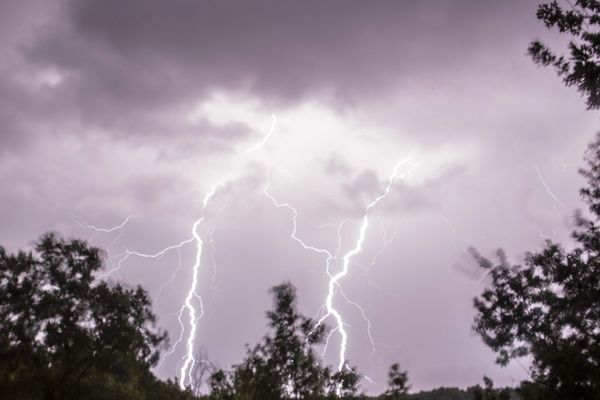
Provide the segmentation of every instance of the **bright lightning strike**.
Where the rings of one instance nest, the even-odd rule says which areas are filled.
[[[367,324],[368,334],[371,345],[375,345],[371,332],[371,323],[362,307],[357,303],[350,300],[343,292],[340,285],[340,280],[348,274],[352,259],[362,251],[369,223],[369,216],[371,211],[381,201],[387,197],[395,181],[399,179],[407,180],[412,177],[412,173],[418,165],[412,161],[412,155],[398,162],[389,177],[385,190],[370,203],[366,206],[354,247],[342,257],[342,270],[332,275],[330,268],[332,260],[337,258],[330,251],[310,245],[297,236],[297,223],[298,213],[297,209],[288,203],[277,201],[269,191],[271,182],[269,177],[263,193],[278,208],[285,208],[292,212],[292,230],[290,236],[293,240],[299,243],[303,248],[326,256],[326,270],[329,277],[328,290],[325,304],[326,312],[318,321],[316,326],[321,325],[329,316],[335,320],[335,327],[328,333],[323,355],[328,347],[329,340],[334,333],[338,333],[341,338],[339,352],[338,371],[342,370],[346,364],[346,355],[348,336],[342,315],[333,305],[335,294],[339,292],[346,301],[358,308]],[[340,229],[344,222],[337,226],[338,238],[338,249],[341,245]],[[408,169],[401,174],[401,167],[408,165]]]
[[[288,203],[281,203],[276,200],[268,191],[271,183],[269,174],[267,183],[263,191],[264,195],[272,201],[274,205],[278,208],[285,208],[291,211],[293,215],[292,219],[293,225],[292,231],[290,235],[292,239],[299,243],[304,249],[316,252],[327,256],[326,262],[328,266],[333,258],[333,256],[328,250],[315,247],[307,244],[301,239],[297,235],[297,221],[298,213],[297,209]]]
[[[183,318],[185,312],[189,317],[188,321],[189,331],[186,341],[186,350],[180,370],[179,384],[181,388],[185,389],[186,378],[191,381],[191,374],[196,361],[193,354],[198,320],[205,314],[201,296],[197,293],[197,289],[204,242],[199,232],[199,228],[205,219],[204,212],[210,200],[216,194],[217,188],[216,186],[207,193],[202,202],[201,215],[193,224],[190,238],[151,254],[128,250],[120,256],[115,266],[98,278],[103,279],[120,270],[124,263],[132,256],[157,259],[174,250],[180,251],[184,246],[195,242],[196,246],[195,262],[192,267],[192,280],[183,304],[176,315],[181,329],[178,339],[162,360],[173,353],[179,344],[184,340],[185,326]],[[123,229],[132,217],[128,217],[120,225],[110,228],[99,228],[86,223],[80,218],[75,219],[81,227],[92,230],[96,233],[110,233]],[[181,259],[180,264],[166,284],[173,282],[175,275],[181,267]],[[199,304],[200,310],[196,308],[195,301]],[[210,233],[210,239],[212,243],[212,233]],[[159,292],[165,288],[163,284]]]
[[[181,249],[188,244],[195,243],[196,247],[195,261],[192,267],[192,281],[180,310],[176,313],[180,328],[179,338],[161,360],[160,364],[167,357],[174,353],[178,345],[184,341],[184,335],[186,328],[183,318],[185,312],[188,316],[189,333],[187,334],[185,355],[180,361],[179,387],[185,389],[186,379],[191,383],[193,370],[196,362],[194,355],[195,342],[198,326],[198,320],[204,315],[204,308],[201,296],[197,293],[197,289],[203,251],[204,241],[198,231],[200,226],[204,221],[204,212],[210,200],[215,194],[217,189],[215,186],[205,197],[202,203],[201,217],[194,222],[192,228],[192,234],[190,238],[151,254],[128,250],[120,256],[115,266],[99,278],[105,278],[118,271],[129,258],[133,256],[144,258],[160,258],[172,250],[177,250],[179,262],[178,266],[167,281],[159,290],[159,297],[166,286],[172,285],[176,275],[181,268]],[[75,218],[76,222],[83,228],[93,230],[95,235],[99,233],[110,233],[118,230],[122,230],[132,217],[130,216],[119,225],[111,228],[99,228],[87,223],[80,218]],[[264,146],[275,129],[276,117],[273,113],[271,119],[271,125],[267,133],[260,142],[245,151],[248,153],[254,151]],[[216,266],[214,260],[214,254],[211,254],[213,266],[212,284],[213,288],[216,275]],[[213,243],[212,232],[208,232],[209,243]],[[196,310],[196,302],[200,305],[200,310]]]
[[[252,152],[262,147],[267,141],[273,132],[275,128],[276,122],[276,118],[275,114],[271,114],[272,120],[271,125],[268,132],[263,138],[262,140],[255,145],[251,147],[246,150],[246,153]]]
[[[327,340],[323,350],[323,355],[327,350],[329,340],[334,334],[340,336],[339,358],[337,366],[338,372],[349,367],[346,362],[346,355],[348,343],[348,331],[342,315],[334,306],[334,298],[338,295],[349,304],[357,308],[367,325],[367,333],[374,353],[376,345],[371,332],[371,322],[361,305],[349,299],[342,289],[341,280],[347,276],[356,256],[362,252],[369,225],[371,211],[388,196],[395,182],[401,179],[406,181],[411,178],[412,173],[417,166],[411,156],[396,163],[383,191],[365,207],[353,247],[342,256],[338,256],[342,247],[341,228],[346,221],[337,225],[338,241],[338,248],[335,253],[308,243],[297,235],[299,211],[289,203],[278,201],[269,191],[271,184],[270,173],[262,193],[279,209],[286,209],[291,213],[292,223],[290,237],[305,249],[316,253],[325,257],[325,267],[328,278],[328,288],[326,298],[316,326],[321,325],[330,316],[335,322],[333,329],[328,333]],[[177,317],[180,329],[178,339],[160,361],[173,354],[180,344],[185,343],[185,351],[177,366],[179,373],[179,386],[183,389],[192,382],[192,375],[195,364],[203,360],[195,360],[194,353],[196,336],[198,331],[198,323],[204,314],[204,306],[201,296],[197,293],[205,243],[213,244],[212,231],[201,234],[200,230],[205,222],[205,211],[210,201],[217,191],[216,187],[207,193],[202,202],[200,217],[192,224],[191,237],[154,253],[145,253],[127,250],[119,256],[115,266],[103,275],[106,277],[119,270],[130,257],[136,257],[157,259],[174,250],[178,252],[179,263],[171,277],[159,290],[159,296],[165,287],[173,284],[176,275],[181,268],[181,251],[184,246],[195,244],[195,259],[191,267],[192,277],[185,298],[178,311],[172,315]],[[133,216],[129,216],[121,224],[111,228],[101,228],[88,224],[80,218],[75,219],[81,227],[99,233],[121,232]],[[272,114],[270,129],[257,144],[244,151],[248,153],[261,149],[273,134],[277,121],[276,116]],[[333,262],[340,260],[341,269],[335,273],[332,272]],[[216,269],[214,259],[211,254],[213,265],[213,288]],[[545,184],[536,166],[540,180],[551,194],[551,192]],[[384,234],[384,248],[388,243]]]
[[[126,250],[125,254],[117,261],[117,265],[108,271],[103,275],[98,278],[104,279],[119,270],[123,264],[129,257],[134,256],[145,258],[159,258],[172,250],[176,249],[178,253],[179,264],[167,282],[159,289],[158,296],[160,296],[164,288],[168,285],[173,283],[177,273],[181,268],[181,248],[185,245],[190,243],[195,239],[194,237],[183,241],[176,245],[170,246],[156,253],[152,254],[143,253],[135,251]],[[88,223],[80,217],[74,216],[75,221],[81,228],[93,231],[94,233],[90,240],[100,233],[112,233],[117,231],[121,232],[117,238],[111,243],[111,245],[122,236],[123,229],[134,216],[128,216],[121,224],[108,228],[100,228],[94,225]],[[158,363],[159,368],[163,361],[175,351],[177,347],[183,340],[183,336],[185,332],[185,325],[182,319],[186,307],[185,303],[177,313],[163,316],[165,317],[176,316],[180,327],[180,334],[174,345],[168,350]]]
[[[362,218],[362,222],[359,229],[359,233],[354,247],[343,256],[342,270],[330,277],[326,302],[327,313],[319,320],[318,325],[331,315],[335,320],[337,325],[337,329],[341,337],[339,355],[338,370],[342,370],[346,362],[346,356],[348,335],[345,329],[343,319],[340,313],[333,305],[333,300],[338,286],[341,279],[347,275],[349,270],[352,259],[363,250],[363,246],[369,224],[369,215],[371,210],[382,200],[387,197],[396,179],[401,179],[406,180],[410,178],[417,164],[412,161],[412,154],[407,158],[396,163],[385,190],[370,203],[366,207]],[[401,167],[408,164],[409,166],[408,171],[398,176]]]
[[[395,297],[398,295],[386,289],[375,283],[371,276],[371,272],[373,268],[377,263],[378,259],[392,242],[395,238],[397,234],[397,222],[393,222],[393,230],[390,236],[383,222],[381,222],[380,227],[382,234],[382,245],[380,249],[375,253],[369,265],[364,268],[364,274],[366,279],[371,286],[380,291],[390,296]],[[373,352],[370,357],[371,359]]]
[[[369,357],[371,360],[376,351],[376,347],[374,339],[372,335],[372,331],[371,329],[372,325],[371,321],[368,317],[364,309],[361,305],[356,302],[349,299],[342,289],[342,288],[338,283],[337,287],[338,291],[343,298],[350,304],[357,308],[361,314],[362,318],[366,322],[367,326],[367,333],[371,346],[371,352]]]
[[[189,312],[189,318],[190,332],[187,340],[185,360],[180,370],[180,378],[179,383],[181,388],[185,390],[185,383],[186,371],[190,380],[195,361],[193,354],[197,328],[197,319],[201,318],[204,313],[202,299],[196,292],[198,283],[198,276],[201,263],[201,259],[204,242],[198,232],[199,225],[204,221],[204,217],[203,213],[209,202],[216,192],[217,188],[213,188],[205,197],[202,206],[202,215],[193,225],[192,231],[193,237],[196,242],[196,253],[195,262],[192,268],[193,272],[192,281],[185,300],[184,307]],[[201,313],[197,316],[197,311],[192,302],[193,298],[197,298],[200,303],[201,309]]]

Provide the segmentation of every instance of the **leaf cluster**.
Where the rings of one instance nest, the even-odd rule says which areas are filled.
[[[566,250],[558,244],[548,241],[541,251],[528,253],[522,265],[510,265],[502,251],[498,250],[496,263],[491,262],[472,249],[473,254],[481,267],[487,269],[492,284],[473,302],[477,311],[473,328],[498,355],[497,362],[504,366],[512,359],[527,356],[532,357],[531,376],[534,386],[527,386],[527,392],[537,392],[534,398],[560,399],[565,398],[594,399],[600,391],[600,237],[597,222],[600,215],[600,135],[590,146],[586,158],[589,167],[581,172],[588,179],[588,185],[580,191],[589,208],[591,214],[587,217],[580,213],[576,216],[577,227],[573,233],[576,244],[572,250]]]
[[[10,254],[0,246],[0,396],[9,395],[11,399],[146,398],[159,398],[160,393],[176,394],[172,382],[158,382],[149,370],[158,361],[160,346],[166,341],[166,333],[156,326],[156,319],[146,292],[141,287],[131,288],[97,281],[93,276],[102,266],[102,252],[84,242],[77,240],[67,241],[54,234],[46,234],[35,243],[33,251]]]
[[[567,86],[574,86],[585,98],[588,109],[595,109],[600,108],[600,1],[594,0],[567,0],[562,7],[556,0],[538,6],[537,17],[544,23],[547,28],[556,29],[563,34],[569,35],[568,55],[559,55],[540,40],[535,40],[529,45],[528,53],[538,65],[553,67],[556,72]]]
[[[334,372],[328,367],[322,366],[319,358],[315,353],[314,347],[324,343],[327,329],[325,325],[319,324],[298,312],[296,302],[296,290],[289,282],[271,288],[274,302],[273,310],[268,311],[266,315],[270,332],[264,336],[261,342],[252,347],[248,346],[246,356],[242,362],[233,366],[231,371],[216,370],[210,377],[211,398],[217,400],[244,399],[305,399],[350,398],[357,393],[360,376],[355,369],[348,367],[341,371]]]

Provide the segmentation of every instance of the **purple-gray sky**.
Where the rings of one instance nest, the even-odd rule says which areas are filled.
[[[298,208],[298,236],[310,244],[335,252],[338,247],[336,227],[342,220],[340,256],[353,248],[363,208],[379,194],[396,162],[412,153],[417,166],[410,181],[397,181],[389,195],[373,211],[364,247],[341,284],[348,297],[365,307],[376,348],[372,353],[367,324],[358,309],[338,296],[335,304],[345,317],[349,334],[348,359],[376,382],[362,382],[368,393],[383,390],[387,366],[397,360],[408,370],[415,389],[476,384],[485,373],[502,385],[515,383],[526,377],[519,363],[496,367],[493,355],[470,330],[473,313],[471,300],[483,287],[465,251],[472,244],[486,254],[502,246],[516,263],[525,250],[539,249],[544,236],[568,240],[568,215],[581,205],[576,191],[583,183],[576,170],[599,121],[572,89],[564,88],[552,71],[536,68],[524,53],[533,37],[561,43],[534,18],[537,1],[251,1],[149,0],[59,1],[27,0],[0,2],[0,242],[10,250],[24,248],[41,233],[52,229],[109,248],[107,266],[111,269],[126,250],[153,253],[188,238],[205,194],[215,185],[222,185],[207,207],[205,221],[200,230],[206,240],[198,292],[205,297],[205,311],[196,340],[212,362],[224,368],[241,359],[246,342],[254,343],[266,332],[264,313],[270,303],[267,288],[288,279],[298,287],[302,312],[315,316],[325,299],[328,280],[322,255],[304,249],[291,238],[292,212],[275,206],[262,192],[270,175],[273,196]],[[154,306],[174,342],[180,334],[175,314],[190,284],[194,245],[181,250],[181,268],[172,285],[159,290],[179,264],[176,250],[157,260],[131,256],[111,278],[143,284],[154,297]],[[74,215],[97,227],[117,226],[130,214],[135,216],[122,231],[96,234],[77,225]],[[156,370],[161,377],[176,376],[182,346]],[[338,337],[334,334],[324,360],[336,364]],[[278,122],[262,148],[246,153],[268,133],[273,113]]]

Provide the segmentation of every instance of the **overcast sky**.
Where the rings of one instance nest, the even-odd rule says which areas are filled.
[[[57,231],[69,237],[82,237],[107,250],[107,271],[116,266],[127,250],[151,254],[190,238],[194,220],[206,216],[198,231],[205,242],[198,291],[203,297],[205,313],[196,336],[197,349],[205,349],[210,361],[223,368],[242,359],[245,343],[255,343],[266,331],[264,315],[270,304],[268,288],[288,279],[298,287],[300,311],[315,317],[326,300],[328,278],[323,254],[305,249],[291,237],[294,216],[289,207],[277,207],[263,191],[270,179],[269,195],[297,209],[297,238],[340,257],[355,247],[364,208],[381,194],[396,163],[408,156],[417,166],[408,180],[396,179],[388,196],[372,208],[363,251],[351,260],[349,273],[340,282],[346,296],[364,308],[375,348],[370,344],[369,327],[360,310],[337,293],[334,303],[344,318],[349,336],[347,358],[375,382],[363,381],[363,390],[376,393],[385,387],[387,366],[397,361],[407,369],[414,389],[473,385],[489,374],[500,385],[515,384],[526,376],[518,362],[504,368],[494,365],[494,356],[471,331],[473,298],[486,284],[465,252],[471,244],[487,255],[502,246],[516,263],[526,250],[540,249],[544,236],[567,242],[570,215],[580,204],[577,192],[583,181],[577,174],[583,152],[597,129],[598,114],[587,111],[574,89],[565,88],[552,71],[537,68],[525,54],[529,41],[536,37],[560,43],[535,17],[536,1],[307,1],[93,0],[64,1],[24,0],[0,2],[0,243],[10,250],[25,248],[44,231]],[[154,307],[174,343],[181,333],[175,316],[190,286],[195,247],[191,244],[156,259],[130,256],[110,278],[143,285],[154,298]],[[184,346],[178,346],[156,371],[162,377],[176,377]],[[337,365],[339,335],[334,333],[324,357],[327,364]],[[129,216],[134,216],[122,229],[98,233],[83,223],[106,229],[119,225]],[[218,189],[203,211],[202,199],[214,186]],[[331,272],[338,271],[342,264],[333,262]]]

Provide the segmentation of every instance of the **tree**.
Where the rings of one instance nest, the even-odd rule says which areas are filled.
[[[588,109],[596,109],[600,107],[600,1],[594,0],[566,0],[565,8],[561,7],[557,1],[543,4],[538,7],[537,18],[543,21],[547,28],[557,28],[559,32],[567,34],[571,36],[568,47],[569,56],[558,55],[547,46],[539,40],[533,40],[528,50],[529,54],[538,65],[553,67],[567,86],[575,86],[580,93],[585,97]]]
[[[227,373],[223,369],[218,369],[211,374],[209,378],[210,396],[211,400],[232,400],[234,397],[234,390],[233,385]]]
[[[59,399],[164,398],[167,394],[172,398],[182,398],[185,394],[176,389],[173,382],[159,382],[149,370],[158,361],[158,349],[166,339],[166,333],[157,327],[148,296],[142,288],[126,288],[119,284],[113,285],[95,280],[93,274],[102,267],[101,251],[78,240],[67,241],[54,234],[45,234],[34,244],[34,251],[9,254],[0,246],[0,392],[14,399]]]
[[[510,400],[510,393],[508,389],[504,389],[498,390],[494,389],[494,385],[492,379],[486,376],[483,377],[484,385],[484,389],[478,385],[474,387],[469,387],[468,392],[472,394],[474,400]]]
[[[502,251],[498,250],[496,263],[485,258],[472,249],[473,254],[481,267],[487,270],[492,283],[474,302],[476,310],[474,329],[498,355],[497,362],[504,366],[512,359],[525,356],[533,358],[530,370],[532,381],[523,388],[532,398],[555,399],[596,399],[600,390],[600,230],[598,224],[600,216],[600,134],[589,147],[586,157],[588,168],[580,171],[587,180],[587,186],[581,190],[582,198],[589,208],[589,217],[580,212],[575,215],[576,227],[573,233],[575,244],[573,250],[565,250],[561,245],[548,241],[541,251],[527,253],[523,265],[511,265]]]
[[[338,398],[343,399],[351,399],[355,398],[359,389],[359,383],[361,375],[360,375],[355,367],[348,367],[347,365],[346,369],[336,372],[331,375],[329,373],[329,368],[326,369],[326,378],[328,378],[328,384],[326,388],[327,398],[332,399]]]
[[[401,370],[399,363],[395,363],[390,366],[388,374],[388,389],[385,394],[388,398],[393,399],[401,399],[405,397],[410,387],[408,383],[408,372]]]
[[[210,385],[210,375],[214,372],[215,368],[208,358],[208,353],[205,348],[201,348],[195,353],[194,358],[195,362],[190,374],[191,380],[189,386],[189,390],[194,394],[199,396],[202,391],[203,387],[206,382]]]
[[[210,377],[211,398],[216,400],[243,399],[320,399],[328,397],[351,396],[356,393],[359,379],[358,373],[351,368],[333,374],[329,368],[322,366],[312,347],[324,342],[326,329],[324,325],[316,326],[315,322],[299,313],[296,304],[296,290],[289,282],[271,288],[274,301],[274,309],[267,312],[268,326],[271,332],[264,337],[261,343],[247,349],[246,357],[240,364],[234,365],[232,371],[217,370]]]

